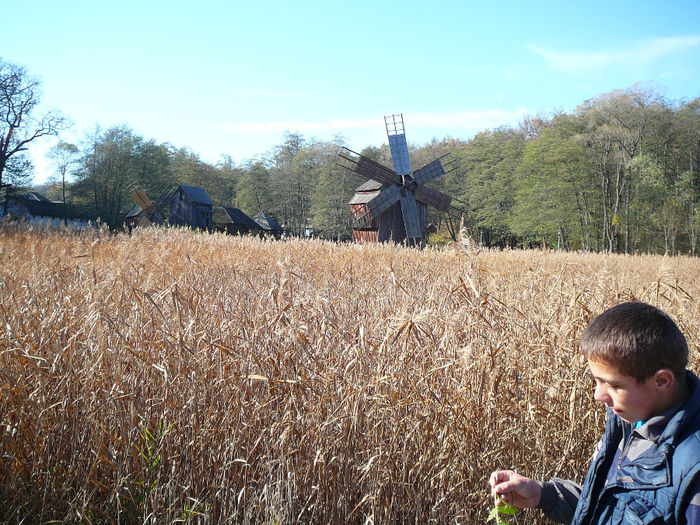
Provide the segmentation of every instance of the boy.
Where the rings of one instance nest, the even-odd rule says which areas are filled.
[[[586,524],[700,524],[700,392],[698,377],[686,369],[689,352],[685,338],[671,318],[653,306],[637,302],[619,304],[596,317],[583,332],[580,347],[595,380],[595,400],[606,405],[609,416],[604,434],[599,443],[582,487],[571,481],[556,479],[544,483],[527,478],[512,471],[496,471],[489,479],[492,494],[518,507],[541,508],[550,519],[563,523]]]

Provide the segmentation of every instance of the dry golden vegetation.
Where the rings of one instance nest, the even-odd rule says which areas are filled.
[[[492,469],[512,466],[534,477],[582,476],[606,414],[592,401],[592,382],[577,351],[577,339],[590,318],[615,303],[635,298],[661,306],[675,317],[691,343],[693,368],[697,369],[700,269],[697,259],[523,251],[465,253],[453,247],[438,251],[293,240],[276,241],[150,229],[133,234],[43,232],[9,225],[0,234],[0,519],[8,522],[163,523],[480,523],[489,512],[487,478]],[[520,523],[543,523],[536,513],[521,513]]]

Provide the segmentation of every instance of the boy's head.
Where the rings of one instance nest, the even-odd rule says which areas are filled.
[[[640,383],[654,375],[658,370],[666,368],[672,371],[677,379],[682,378],[688,362],[688,346],[685,338],[673,320],[666,314],[653,306],[639,302],[628,302],[616,306],[604,312],[594,319],[583,332],[580,344],[581,353],[590,361],[594,361],[614,366],[623,374],[630,376]]]
[[[676,325],[666,314],[654,307],[643,303],[632,302],[619,305],[596,317],[584,331],[580,345],[583,355],[588,359],[591,372],[596,381],[595,399],[604,404],[618,416],[631,423],[644,420],[662,413],[685,397],[685,382],[682,378],[688,361],[688,350],[686,340]]]

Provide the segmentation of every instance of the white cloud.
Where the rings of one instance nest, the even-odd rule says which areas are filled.
[[[464,110],[452,112],[420,113],[412,113],[406,120],[411,129],[422,127],[438,128],[447,133],[451,130],[462,129],[478,130],[497,127],[515,123],[531,112],[523,108],[519,108],[515,111],[509,111],[497,109],[475,110]],[[226,123],[218,126],[218,131],[237,133],[257,133],[280,132],[291,130],[307,133],[330,131],[343,134],[349,130],[374,129],[383,129],[384,123],[382,118],[373,118],[361,117],[354,119],[334,119],[327,121],[276,121],[238,124]]]
[[[553,68],[569,71],[587,69],[598,69],[614,67],[624,65],[636,65],[656,61],[674,54],[683,52],[700,46],[700,36],[696,35],[677,37],[651,38],[640,42],[628,49],[601,51],[583,51],[564,53],[549,50],[534,44],[527,45],[528,49],[546,59]]]

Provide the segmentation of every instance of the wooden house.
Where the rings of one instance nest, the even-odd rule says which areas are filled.
[[[391,241],[400,242],[406,238],[405,227],[400,202],[396,202],[377,217],[372,216],[366,204],[378,196],[383,187],[382,183],[370,179],[355,190],[356,192],[349,203],[353,226],[353,241],[358,242],[384,242]],[[419,227],[421,232],[425,231],[427,220],[427,205],[416,198],[416,203]]]
[[[211,230],[213,226],[213,203],[204,190],[198,187],[183,185],[179,185],[170,202],[169,224],[172,226],[188,226],[194,229],[204,229]]]
[[[216,207],[213,212],[213,226],[215,230],[225,232],[229,234],[236,234],[241,235],[253,232],[257,233],[261,231],[261,226],[239,209],[231,207]]]
[[[284,233],[284,229],[271,217],[262,210],[252,218],[260,227],[263,233],[275,235],[273,236],[277,237],[281,237]]]

